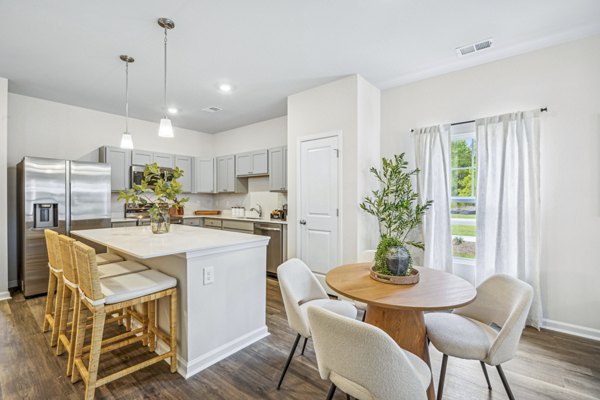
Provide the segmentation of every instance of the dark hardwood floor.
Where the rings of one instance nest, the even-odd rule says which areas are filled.
[[[269,278],[267,288],[267,321],[271,335],[187,380],[176,374],[170,374],[167,363],[160,363],[109,384],[96,391],[96,398],[113,399],[325,399],[329,383],[321,380],[317,369],[313,348],[310,341],[304,356],[297,355],[292,362],[281,391],[274,388],[295,336],[288,326],[277,283]],[[65,375],[66,356],[56,357],[49,347],[49,334],[40,333],[45,296],[27,300],[18,292],[11,301],[0,302],[0,399],[79,399],[83,397],[83,383],[72,385]],[[600,343],[548,331],[539,332],[528,328],[525,332],[516,358],[505,364],[504,369],[517,399],[600,399]],[[444,399],[507,399],[496,370],[489,369],[493,390],[488,391],[479,363],[450,358],[444,394]],[[100,369],[106,374],[149,355],[144,348],[134,345],[124,350],[102,356]],[[442,356],[431,346],[432,365],[436,387]],[[346,399],[345,395],[337,393],[334,399]]]

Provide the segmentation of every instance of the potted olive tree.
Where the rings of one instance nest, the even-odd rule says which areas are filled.
[[[361,209],[377,218],[379,227],[380,239],[376,252],[373,271],[383,275],[396,276],[407,276],[412,274],[412,257],[408,246],[424,250],[424,243],[407,239],[409,233],[421,224],[424,215],[433,202],[429,200],[421,204],[418,200],[418,193],[413,190],[412,180],[419,172],[418,168],[409,172],[404,152],[390,159],[382,158],[382,165],[381,170],[372,167],[370,171],[379,182],[380,188],[373,191],[371,196],[366,197],[360,205]]]
[[[182,207],[183,203],[187,202],[188,198],[177,199],[182,192],[182,184],[176,180],[183,176],[183,171],[178,167],[166,175],[160,169],[156,163],[146,165],[144,172],[144,178],[140,185],[134,184],[130,190],[120,192],[119,199],[125,200],[127,204],[133,203],[141,206],[152,204],[149,210],[152,232],[156,234],[165,233],[169,232],[170,226],[170,209],[175,208],[176,210]]]

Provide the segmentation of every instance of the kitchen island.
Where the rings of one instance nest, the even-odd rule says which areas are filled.
[[[179,225],[171,225],[171,231],[166,234],[153,234],[148,226],[71,231],[75,239],[84,239],[107,247],[109,252],[117,253],[126,259],[137,261],[176,278],[178,282],[179,307],[178,326],[178,373],[187,378],[268,335],[266,323],[266,247],[270,238],[262,236]],[[168,327],[168,304],[159,302],[158,313],[158,324],[165,331]],[[160,353],[167,350],[160,341],[156,351]]]

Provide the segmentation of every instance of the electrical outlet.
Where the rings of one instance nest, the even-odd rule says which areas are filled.
[[[215,278],[214,273],[214,268],[213,266],[203,267],[203,284],[205,285],[209,285],[213,283]]]

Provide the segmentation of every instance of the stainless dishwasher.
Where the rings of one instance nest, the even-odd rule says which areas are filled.
[[[254,225],[254,234],[271,237],[267,247],[267,274],[276,277],[278,267],[283,261],[283,228],[281,224],[271,223],[260,223],[256,222]]]

